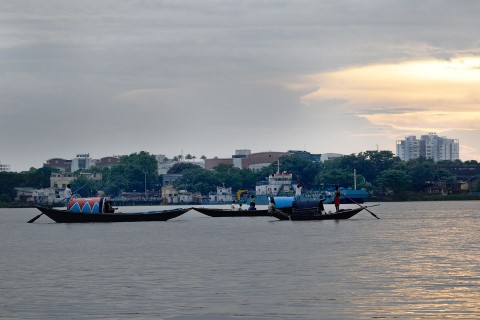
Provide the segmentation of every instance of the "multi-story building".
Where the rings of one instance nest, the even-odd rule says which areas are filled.
[[[75,178],[74,174],[69,172],[59,173],[52,172],[50,178],[50,187],[53,188],[59,188],[64,189],[68,185],[66,184],[71,184]]]
[[[107,167],[111,168],[113,165],[118,164],[119,161],[119,157],[113,156],[106,156],[108,157],[104,157],[97,160],[95,160],[95,167]]]
[[[423,157],[435,160],[435,162],[443,160],[459,160],[459,139],[449,139],[445,137],[440,137],[434,133],[430,133],[427,135],[422,135],[419,140],[414,136],[405,137],[405,140],[397,140],[396,147],[396,155],[406,161]]]
[[[259,170],[277,161],[281,156],[297,154],[306,157],[312,161],[320,162],[325,160],[321,154],[313,154],[303,151],[290,150],[286,152],[274,152],[272,151],[256,153],[251,153],[251,150],[245,149],[235,150],[235,154],[230,158],[214,158],[205,160],[205,169],[210,170],[221,164],[230,165],[234,167],[242,169]]]
[[[72,160],[68,160],[60,158],[54,158],[47,160],[43,165],[43,167],[48,167],[58,169],[62,172],[71,172],[72,162]]]
[[[91,158],[89,154],[88,153],[86,154],[77,154],[77,156],[73,159],[72,160],[71,168],[71,172],[74,172],[78,170],[88,169],[92,167],[95,163],[95,161]]]
[[[119,162],[119,158],[115,156],[110,156],[99,159],[92,159],[88,153],[86,154],[77,154],[76,157],[71,160],[68,160],[60,158],[53,158],[46,161],[43,165],[43,167],[47,167],[59,169],[62,172],[74,172],[78,170],[87,169],[94,167],[111,167]]]
[[[231,165],[234,167],[243,169],[246,168],[253,170],[258,170],[278,160],[282,156],[289,154],[288,152],[271,152],[251,153],[251,150],[245,149],[241,150],[236,150],[234,155],[230,158],[223,158],[221,159],[216,157],[212,159],[205,159],[205,169],[209,170],[221,164]]]
[[[0,172],[6,172],[10,171],[10,165],[5,164],[1,164],[0,162]]]

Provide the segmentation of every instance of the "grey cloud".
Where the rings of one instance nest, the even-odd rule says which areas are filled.
[[[196,154],[229,155],[237,147],[248,147],[259,150],[312,147],[314,152],[335,151],[329,141],[344,127],[370,129],[365,121],[357,117],[338,108],[339,101],[325,101],[318,111],[300,104],[300,93],[287,90],[284,86],[299,76],[364,64],[434,56],[447,58],[459,52],[477,52],[480,2],[470,1],[211,1],[45,1],[15,0],[0,2],[0,136],[1,162],[11,162],[13,170],[38,165],[50,157],[86,152],[99,152],[98,156],[144,149],[157,153],[167,153],[189,148]],[[126,93],[151,89],[159,91],[138,100],[119,99]],[[28,150],[37,150],[39,155],[28,163]],[[37,140],[46,141],[41,152]],[[20,134],[11,134],[17,131],[20,123],[23,129]],[[338,147],[347,151],[353,144]],[[354,146],[360,148],[362,141],[357,140]]]

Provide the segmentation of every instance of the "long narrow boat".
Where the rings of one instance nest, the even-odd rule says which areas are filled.
[[[192,208],[182,208],[176,209],[141,212],[127,213],[115,212],[110,203],[103,197],[96,198],[81,198],[71,199],[66,210],[61,210],[40,206],[35,207],[43,213],[28,222],[34,222],[40,215],[44,214],[57,223],[83,223],[116,222],[128,222],[151,221],[166,221],[177,217],[189,211]]]
[[[341,220],[348,219],[352,217],[366,208],[367,207],[359,207],[361,208],[349,209],[343,209],[337,212],[331,213],[327,213],[324,211],[318,209],[320,208],[303,208],[297,209],[293,208],[289,210],[276,210],[272,213],[270,215],[280,220],[304,221],[311,220]]]
[[[177,217],[185,213],[191,209],[189,208],[185,208],[168,210],[130,213],[98,213],[94,214],[88,213],[73,213],[66,210],[60,210],[44,207],[36,206],[40,211],[51,219],[58,223],[76,223],[109,222],[128,222],[151,221],[166,221]]]
[[[237,210],[227,209],[209,208],[201,207],[197,208],[195,207],[191,208],[201,213],[211,217],[251,217],[272,216],[272,212],[269,211],[269,209],[251,210]],[[290,213],[293,207],[298,208],[321,208],[323,211],[323,200],[309,201],[296,201],[294,197],[274,197],[275,207],[280,209],[285,213]]]
[[[202,207],[196,208],[198,207],[193,207],[192,209],[208,216],[213,217],[251,217],[270,216],[273,214],[268,212],[268,209],[256,210],[234,210],[228,209],[208,208]]]

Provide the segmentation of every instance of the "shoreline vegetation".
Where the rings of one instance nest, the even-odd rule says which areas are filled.
[[[389,196],[381,197],[372,197],[367,199],[366,203],[379,202],[408,202],[431,201],[476,201],[480,200],[480,194],[464,194],[442,195],[432,195],[419,194],[415,195],[402,196],[400,195],[388,197]],[[134,200],[136,201],[124,202],[115,205],[122,206],[156,206],[163,205],[160,201],[143,200]],[[34,205],[23,204],[1,203],[0,201],[0,208],[34,208]],[[230,205],[227,203],[223,204],[213,204],[216,205]],[[183,205],[181,204],[174,204],[177,205]],[[184,205],[190,205],[189,203]]]
[[[418,194],[416,195],[412,195],[404,196],[400,195],[388,197],[387,196],[383,197],[373,197],[369,198],[366,202],[404,202],[427,201],[471,201],[480,200],[480,195],[474,194],[462,194],[440,195],[432,195]]]
[[[390,151],[369,151],[333,158],[322,162],[312,160],[310,153],[281,156],[279,160],[259,169],[239,168],[232,165],[220,164],[210,170],[186,161],[175,161],[166,174],[177,177],[169,183],[177,190],[183,190],[204,196],[214,192],[220,185],[233,190],[244,190],[251,194],[259,183],[265,184],[269,176],[277,172],[284,172],[292,175],[294,183],[303,186],[305,191],[312,190],[327,190],[336,186],[347,188],[367,190],[369,196],[367,202],[480,200],[480,163],[475,160],[434,161],[433,159],[420,158],[407,161],[402,160]],[[158,161],[154,155],[143,151],[120,157],[118,163],[109,167],[93,167],[73,172],[73,180],[62,182],[72,184],[72,189],[79,190],[77,196],[86,197],[101,194],[113,198],[132,193],[154,194],[158,197],[163,197],[161,188],[165,185],[164,176],[158,173]],[[35,189],[50,188],[54,185],[50,178],[52,174],[61,172],[59,168],[44,167],[23,172],[0,172],[0,207],[28,205],[17,193],[18,188],[31,188]],[[95,174],[102,178],[95,180],[86,177]],[[55,185],[56,193],[63,192],[61,186]],[[143,205],[150,205],[146,202],[138,201]]]

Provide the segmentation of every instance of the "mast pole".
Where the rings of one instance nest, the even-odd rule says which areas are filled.
[[[354,190],[357,190],[357,184],[356,173],[356,169],[354,169]]]

